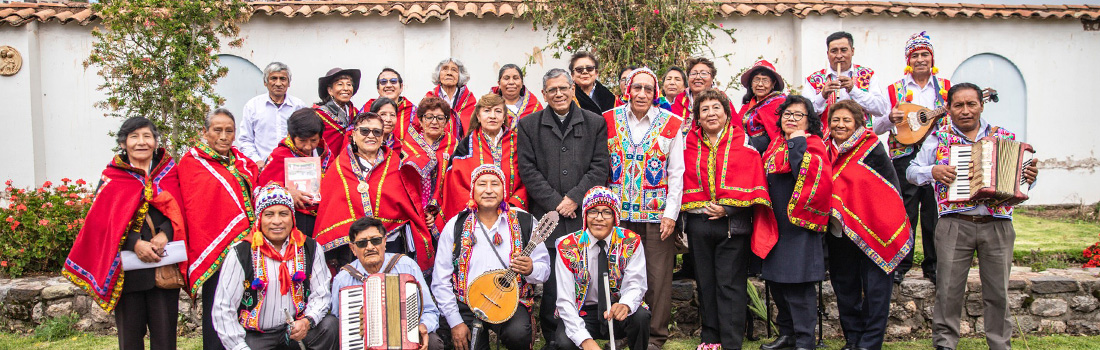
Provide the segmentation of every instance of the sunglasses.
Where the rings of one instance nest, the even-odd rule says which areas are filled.
[[[401,81],[397,78],[391,78],[389,79],[378,79],[377,85],[381,86],[390,85],[398,85]]]
[[[590,73],[595,72],[596,68],[593,64],[588,66],[582,66],[576,67],[573,69],[575,73],[580,74],[586,73]]]
[[[368,244],[375,246],[382,246],[385,242],[385,237],[381,236],[360,240],[358,240],[352,243],[359,248],[367,248]]]
[[[364,127],[360,127],[358,130],[361,135],[365,137],[369,137],[372,135],[376,137],[382,137],[384,133],[384,129],[373,129]]]

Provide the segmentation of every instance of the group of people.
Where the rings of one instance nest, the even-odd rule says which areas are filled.
[[[954,349],[971,255],[976,251],[981,269],[986,335],[991,349],[1009,349],[1010,333],[1006,295],[1013,240],[1012,208],[976,202],[948,202],[946,188],[956,179],[947,148],[988,137],[1012,139],[1014,134],[982,118],[983,95],[974,83],[953,84],[935,74],[933,43],[925,33],[914,34],[905,45],[906,76],[883,89],[872,69],[853,64],[853,36],[841,31],[827,37],[829,66],[806,77],[805,96],[785,94],[785,80],[769,61],[759,60],[740,77],[746,90],[740,110],[715,86],[716,66],[707,58],[694,58],[660,75],[646,67],[623,68],[617,96],[599,82],[600,63],[590,52],[573,53],[567,69],[554,68],[542,75],[542,103],[523,82],[524,71],[511,63],[500,68],[497,87],[479,98],[465,85],[470,76],[459,59],[442,60],[431,76],[437,85],[415,104],[404,96],[402,74],[387,67],[376,76],[378,96],[359,108],[351,103],[362,82],[360,70],[334,68],[318,79],[319,102],[310,106],[286,93],[292,77],[286,65],[272,62],[263,72],[268,93],[249,100],[239,118],[224,108],[208,114],[201,141],[176,159],[159,146],[160,132],[148,118],[126,119],[117,134],[118,152],[104,171],[92,206],[65,265],[65,275],[116,317],[120,349],[140,349],[147,333],[153,349],[175,349],[179,286],[162,286],[158,268],[123,271],[119,252],[130,251],[150,265],[165,257],[168,241],[184,241],[187,260],[180,265],[189,295],[202,295],[204,349],[330,349],[338,346],[340,291],[377,272],[414,275],[422,290],[421,349],[468,349],[477,315],[468,303],[470,284],[483,273],[503,269],[514,272],[520,297],[515,313],[507,321],[485,325],[507,349],[531,349],[537,322],[548,349],[599,349],[596,339],[622,338],[631,349],[662,348],[670,332],[672,279],[678,253],[694,266],[702,328],[700,349],[741,349],[747,320],[747,276],[765,279],[776,305],[779,336],[761,349],[813,349],[818,310],[816,285],[827,277],[832,281],[847,349],[881,349],[893,287],[910,267],[917,219],[921,220],[925,275],[937,284],[933,334],[936,349]],[[896,108],[901,102],[948,109],[949,114],[922,143],[906,146],[893,139],[894,127],[906,117]],[[323,171],[317,192],[288,184],[284,165],[293,158],[317,157]],[[527,251],[536,220],[554,211],[561,218],[545,243]],[[488,332],[479,332],[476,350],[489,349]],[[537,284],[543,288],[537,317],[533,309]],[[1038,169],[1032,164],[1022,174],[1032,184]],[[889,133],[888,147],[877,135]]]

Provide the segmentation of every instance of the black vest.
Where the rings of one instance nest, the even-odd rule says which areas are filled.
[[[244,271],[244,284],[245,286],[240,305],[238,305],[237,316],[243,311],[252,311],[257,304],[258,296],[259,291],[251,289],[251,283],[255,277],[255,273],[253,263],[251,256],[251,244],[246,241],[242,241],[233,246],[236,251],[238,260]],[[305,274],[306,278],[303,284],[304,294],[304,298],[308,299],[311,292],[311,285],[310,280],[316,252],[317,242],[311,238],[306,237],[304,247],[306,263]]]
[[[454,238],[453,257],[453,261],[458,261],[461,247],[461,239],[463,227],[462,224],[472,212],[468,210],[464,210],[457,215],[454,227],[453,238]],[[529,241],[532,228],[533,215],[523,211],[517,211],[517,219],[519,220],[521,231],[522,244],[525,248]]]

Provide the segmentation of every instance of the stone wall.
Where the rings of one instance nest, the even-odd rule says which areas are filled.
[[[1009,287],[1009,301],[1013,316],[1012,322],[1025,332],[1045,334],[1100,334],[1100,286],[1099,269],[1059,269],[1037,272],[1018,267],[1013,269]],[[94,304],[89,297],[62,277],[33,277],[21,279],[0,279],[0,330],[11,332],[27,332],[49,318],[63,316],[75,312],[81,317],[76,326],[81,331],[103,334],[115,334],[113,317]],[[895,285],[887,334],[888,339],[908,339],[929,336],[935,290],[934,284],[920,277],[920,271],[913,271],[900,285]],[[672,336],[677,337],[698,336],[699,324],[694,281],[676,281],[672,295],[674,308]],[[982,333],[982,303],[979,280],[976,269],[971,271],[967,286],[965,310],[960,329],[963,335],[975,336]],[[824,336],[838,339],[841,335],[834,293],[830,285],[827,281],[823,286],[825,313]],[[191,299],[182,293],[179,306],[181,317],[179,333],[185,335],[196,334],[199,329],[201,308],[192,308]],[[764,321],[758,319],[754,321],[755,335],[765,337]],[[764,282],[754,278],[752,282],[763,296]]]

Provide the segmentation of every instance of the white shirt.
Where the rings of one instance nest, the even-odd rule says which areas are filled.
[[[233,245],[225,257],[217,287],[217,292],[211,314],[213,325],[225,349],[233,350],[248,349],[245,339],[246,329],[239,323],[237,309],[241,302],[244,290],[244,271],[238,259],[237,252]],[[293,313],[292,291],[283,296],[280,292],[279,273],[280,263],[264,255],[268,279],[262,304],[259,311],[258,327],[263,330],[286,329],[285,309]],[[324,260],[324,249],[315,242],[316,247],[310,279],[310,293],[303,316],[307,316],[319,323],[328,312],[330,305],[330,281],[332,276]],[[279,253],[283,255],[291,244],[284,244]],[[255,270],[255,276],[259,276],[260,272]],[[243,241],[236,244],[251,244]]]
[[[439,90],[439,94],[441,98],[445,101],[446,101],[449,106],[454,106],[455,96],[448,96],[445,89],[440,86]],[[457,95],[461,87],[456,87],[455,92],[456,96]]]
[[[286,94],[283,104],[277,106],[267,93],[252,98],[244,105],[239,122],[235,144],[244,154],[257,163],[263,163],[282,139],[287,136],[287,120],[292,113],[299,109],[310,107],[299,98]]]
[[[889,100],[883,93],[877,74],[870,79],[868,91],[864,91],[854,86],[850,92],[842,88],[837,91],[837,101],[848,99],[854,100],[870,114],[874,120],[888,115],[890,110],[890,105]],[[808,83],[803,85],[804,96],[807,96],[813,103],[816,113],[820,114],[826,109],[826,99],[811,86]],[[851,68],[838,74],[832,67],[826,69],[827,76],[829,80],[835,79],[841,75],[852,77],[855,75]]]
[[[556,289],[557,293],[556,308],[566,328],[566,333],[576,346],[580,347],[584,340],[593,339],[588,331],[576,305],[576,287],[574,274],[565,266],[559,250],[555,259]],[[647,290],[646,260],[643,247],[640,245],[628,261],[623,273],[622,280],[619,284],[620,296],[617,302],[626,305],[630,310],[631,316],[640,306]],[[584,300],[585,305],[598,304],[598,298],[604,298],[599,293],[600,274],[597,270],[600,247],[596,243],[594,237],[589,236],[590,244],[585,248],[588,262],[587,266],[589,275],[588,286]],[[610,234],[602,240],[607,243],[608,252],[612,250]],[[555,244],[559,244],[567,236],[558,239]],[[584,235],[591,235],[586,229]]]
[[[506,264],[510,264],[512,241],[506,214],[501,214],[492,227],[486,227],[476,220],[472,253],[468,268],[467,288],[480,275],[491,270],[506,269],[509,266],[502,266],[497,254]],[[454,227],[463,223],[457,223],[457,215],[448,222],[440,233],[434,266],[431,290],[441,314],[451,326],[463,323],[459,310],[452,282],[452,276],[454,268]],[[543,284],[550,275],[550,260],[545,244],[539,244],[530,255],[533,262],[532,273],[524,278],[528,284]],[[491,240],[498,231],[504,242],[496,247]],[[531,228],[535,227],[535,219],[531,218]]]
[[[683,189],[683,177],[686,167],[684,159],[684,151],[685,143],[683,133],[676,132],[668,151],[667,176],[667,194],[663,216],[672,220],[677,220],[682,201]],[[651,122],[660,112],[660,107],[651,107],[643,118],[639,119],[628,109],[627,118],[630,138],[633,143],[638,144],[643,142],[651,126]]]
[[[936,109],[935,103],[939,96],[939,92],[935,85],[935,76],[931,76],[927,84],[922,88],[907,74],[903,79],[904,84],[906,91],[911,91],[913,94],[913,100],[908,102],[931,109]],[[889,132],[893,129],[894,125],[889,119],[889,111],[884,115],[873,118],[873,128],[875,133],[880,135]],[[886,86],[883,91],[884,96],[889,96],[890,92],[889,89],[892,84]],[[900,103],[905,101],[897,101]]]

